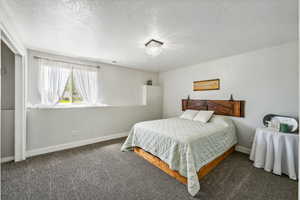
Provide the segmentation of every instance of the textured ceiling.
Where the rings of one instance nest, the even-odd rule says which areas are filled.
[[[95,59],[106,62],[116,60],[118,65],[153,71],[162,71],[194,64],[211,59],[227,56],[292,41],[297,39],[297,19],[298,9],[297,0],[167,0],[163,1],[149,0],[24,0],[6,0],[7,7],[26,46],[30,48]],[[145,54],[144,45],[151,38],[163,41],[164,50],[158,57],[152,57]]]

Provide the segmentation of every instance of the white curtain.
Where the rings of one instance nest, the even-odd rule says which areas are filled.
[[[96,69],[88,69],[74,68],[73,71],[73,76],[76,89],[77,87],[78,92],[81,96],[83,99],[84,103],[91,104],[96,104],[98,100],[98,70]]]
[[[58,62],[45,59],[38,59],[39,68],[40,72],[40,78],[39,89],[41,97],[41,104],[44,105],[54,105],[58,103],[60,99],[63,94],[65,87],[69,77],[70,77],[72,70],[72,66],[66,63]]]

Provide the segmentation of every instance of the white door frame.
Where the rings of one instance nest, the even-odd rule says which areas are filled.
[[[2,24],[0,24],[0,39],[5,42],[8,46],[15,54],[15,135],[14,133],[15,139],[15,144],[14,160],[17,161],[26,160],[26,87],[27,83],[26,79],[27,69],[27,65],[26,50],[19,47],[18,44],[8,32]],[[1,65],[1,58],[0,63]]]

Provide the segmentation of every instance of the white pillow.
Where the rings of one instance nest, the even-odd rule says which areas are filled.
[[[184,113],[179,117],[183,119],[193,120],[193,118],[197,115],[199,111],[195,110],[185,110]]]
[[[213,115],[214,111],[199,111],[197,115],[195,116],[193,120],[198,121],[205,123],[207,123]]]

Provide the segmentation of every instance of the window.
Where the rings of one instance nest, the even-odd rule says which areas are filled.
[[[41,97],[41,105],[54,105],[59,104],[63,105],[70,104],[84,104],[93,105],[97,103],[98,97],[98,68],[94,67],[81,65],[70,63],[57,61],[46,59],[38,58],[39,67],[40,71],[40,78],[39,89]]]
[[[83,102],[83,98],[82,97],[77,90],[75,85],[74,82],[73,74],[72,73],[68,80],[66,85],[62,96],[59,101],[60,104],[62,104],[69,103],[67,104],[74,103],[81,103]]]

